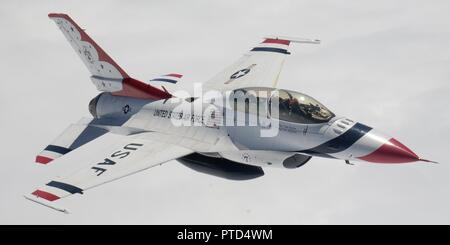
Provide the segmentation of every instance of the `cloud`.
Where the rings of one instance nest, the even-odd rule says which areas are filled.
[[[169,224],[260,224],[389,223],[449,223],[449,174],[447,148],[449,113],[449,40],[448,1],[436,1],[432,4],[421,1],[348,1],[344,4],[331,1],[217,1],[136,1],[132,3],[120,1],[98,1],[89,4],[65,1],[16,2],[6,0],[0,8],[2,78],[0,82],[1,144],[3,151],[3,169],[0,173],[0,224],[107,224],[126,223]],[[28,202],[21,196],[65,170],[57,166],[42,167],[33,163],[34,156],[69,124],[88,114],[87,104],[97,93],[88,78],[88,73],[56,27],[46,16],[50,12],[67,12],[88,31],[95,40],[130,73],[143,80],[169,72],[182,72],[191,81],[204,81],[232,62],[267,34],[279,34],[320,38],[324,42],[318,46],[299,45],[294,47],[281,76],[280,86],[308,93],[337,113],[361,121],[397,137],[420,154],[444,164],[436,165],[418,164],[390,166],[361,163],[350,167],[339,161],[315,158],[303,167],[295,170],[267,169],[264,177],[245,182],[232,182],[194,172],[173,161],[161,166],[89,191],[83,196],[73,196],[62,202],[73,214],[63,215]]]

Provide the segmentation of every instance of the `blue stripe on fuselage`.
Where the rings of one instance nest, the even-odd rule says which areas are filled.
[[[340,152],[345,150],[351,146],[362,137],[372,129],[372,128],[360,123],[356,123],[354,126],[339,136],[333,139],[313,148],[307,150],[301,151],[301,152],[313,155],[314,154],[331,154]]]

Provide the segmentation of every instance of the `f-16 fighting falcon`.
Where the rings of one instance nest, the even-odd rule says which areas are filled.
[[[58,200],[73,194],[82,194],[90,188],[142,171],[169,161],[174,160],[196,171],[232,180],[248,180],[264,175],[263,168],[274,167],[291,169],[301,167],[313,157],[338,159],[348,163],[359,161],[374,163],[394,164],[420,161],[431,162],[421,158],[398,140],[371,127],[344,116],[338,116],[314,98],[303,93],[276,87],[280,72],[286,57],[291,54],[289,48],[291,44],[319,44],[319,40],[275,36],[267,37],[237,61],[207,81],[195,87],[193,94],[177,90],[183,76],[177,73],[166,74],[144,82],[131,77],[81,28],[68,15],[51,13],[48,17],[55,22],[89,71],[91,81],[101,93],[90,101],[89,108],[92,118],[83,118],[78,122],[70,125],[65,131],[37,155],[36,162],[42,164],[61,164],[68,161],[80,161],[80,168],[72,173],[55,178],[25,196],[30,200],[62,212],[68,212],[56,204]],[[115,139],[107,141],[107,153],[89,150],[96,141],[113,134]],[[81,160],[76,153],[82,150],[90,153]]]

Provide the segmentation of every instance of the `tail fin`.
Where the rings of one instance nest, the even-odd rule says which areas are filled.
[[[55,21],[58,26],[88,69],[91,74],[92,74],[91,79],[96,86],[98,90],[102,91],[111,92],[115,95],[146,99],[164,99],[172,97],[169,93],[137,80],[130,77],[109,55],[86,34],[84,30],[77,25],[67,14],[60,14],[52,13],[47,16]]]

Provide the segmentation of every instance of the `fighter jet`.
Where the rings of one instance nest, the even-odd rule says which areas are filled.
[[[344,116],[338,116],[314,98],[306,94],[277,87],[278,78],[286,57],[291,54],[288,48],[293,44],[319,44],[320,40],[277,36],[270,36],[265,38],[237,61],[210,79],[196,87],[193,95],[179,89],[183,75],[176,73],[166,74],[143,82],[132,77],[123,69],[81,28],[66,14],[52,13],[48,15],[57,25],[90,72],[92,82],[101,93],[91,100],[88,107],[92,118],[84,118],[68,127],[65,131],[37,155],[36,162],[44,165],[80,162],[78,170],[55,178],[24,197],[30,200],[62,212],[68,211],[58,206],[56,201],[74,194],[82,194],[88,189],[174,160],[198,172],[232,180],[248,180],[263,176],[265,166],[291,169],[301,167],[313,157],[331,158],[351,163],[358,161],[389,164],[426,161],[396,139],[366,125]],[[109,136],[114,136],[102,144],[104,151],[94,150],[95,143]],[[79,159],[81,151],[86,153]]]

